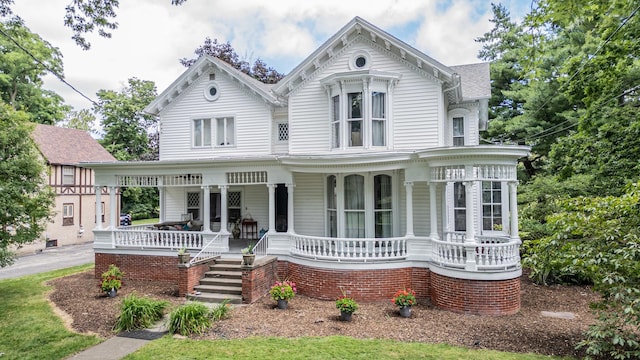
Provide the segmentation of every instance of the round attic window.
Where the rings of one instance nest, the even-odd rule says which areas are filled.
[[[211,82],[205,87],[204,91],[204,95],[207,100],[211,101],[215,101],[219,96],[220,92],[218,86],[215,82]]]
[[[367,53],[361,50],[362,51],[358,51],[352,55],[349,65],[351,70],[365,70],[369,68],[370,66],[370,55]]]

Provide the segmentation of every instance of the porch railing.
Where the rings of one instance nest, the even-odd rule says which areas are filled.
[[[203,247],[203,240],[201,232],[191,231],[169,231],[163,230],[135,229],[120,229],[113,230],[113,245],[117,247],[161,248],[166,249],[179,249],[181,248],[194,249]]]
[[[291,253],[299,256],[317,259],[321,259],[343,261],[360,261],[365,262],[394,260],[403,259],[408,256],[406,240],[403,238],[392,238],[376,239],[330,238],[293,235],[291,240],[292,244]]]
[[[253,248],[253,252],[256,256],[256,258],[259,258],[267,255],[268,247],[268,233],[265,233],[260,239],[254,246]]]
[[[433,244],[432,249],[432,258],[434,262],[444,267],[461,268],[465,268],[467,260],[467,248],[474,250],[474,260],[477,266],[478,270],[505,270],[518,268],[520,265],[520,260],[519,249],[520,241],[512,240],[508,237],[490,236],[476,236],[476,243],[465,244],[463,237],[461,243],[457,237],[451,237],[452,241],[432,240]]]
[[[198,254],[197,254],[190,260],[190,264],[193,264],[219,256],[221,253],[222,239],[219,233],[203,247]]]

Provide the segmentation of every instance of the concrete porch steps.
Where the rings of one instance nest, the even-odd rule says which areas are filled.
[[[232,304],[242,304],[242,282],[241,259],[217,259],[213,265],[210,265],[210,271],[206,272],[198,285],[194,287],[196,293],[187,294],[187,299],[189,300],[213,303],[220,303],[226,299]]]

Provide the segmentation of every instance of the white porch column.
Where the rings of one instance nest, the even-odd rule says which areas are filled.
[[[463,183],[465,187],[465,202],[466,224],[465,243],[466,257],[465,270],[470,271],[477,271],[477,265],[475,260],[476,250],[476,246],[474,224],[474,203],[473,198],[475,181],[464,181]]]
[[[406,237],[414,237],[413,206],[413,187],[414,183],[409,181],[404,182],[406,195]]]
[[[159,204],[159,222],[161,223],[165,222],[166,216],[165,211],[166,213],[166,208],[165,204],[166,198],[166,189],[163,182],[163,177],[159,176],[157,180],[158,182]]]
[[[513,181],[508,183],[509,187],[510,219],[510,236],[512,240],[520,241],[519,232],[518,214],[517,195],[517,189],[518,181]]]
[[[203,185],[202,187],[203,191],[203,195],[204,199],[203,204],[203,216],[202,220],[203,222],[203,226],[202,231],[207,232],[211,232],[210,227],[210,189],[209,185]]]
[[[430,200],[430,238],[435,240],[439,240],[438,227],[438,223],[437,200],[437,189],[438,183],[434,182],[429,182]]]
[[[287,223],[288,229],[288,233],[295,233],[294,226],[294,192],[295,184],[286,184],[286,185],[288,192],[288,218]]]
[[[101,231],[102,227],[102,205],[101,207],[102,202],[101,200],[102,186],[95,185],[94,187],[96,199],[96,229]]]
[[[110,207],[109,220],[110,218],[109,224],[109,228],[113,229],[118,228],[119,224],[116,220],[116,212],[117,208],[116,199],[116,189],[118,189],[114,186],[110,186],[109,189]],[[118,217],[119,219],[119,214]]]
[[[224,234],[228,234],[227,224],[228,222],[228,212],[227,208],[228,204],[227,196],[228,192],[228,185],[219,185],[218,187],[220,190],[220,200],[221,205],[220,214],[220,233]]]
[[[277,184],[267,184],[268,190],[269,201],[268,202],[269,210],[268,215],[269,213],[268,224],[268,232],[270,233],[274,233],[276,224],[275,217],[275,191]]]
[[[474,189],[475,181],[464,181],[463,183],[465,187],[465,203],[466,221],[466,225],[465,242],[470,243],[475,243],[475,234],[474,223],[475,219],[474,208]]]

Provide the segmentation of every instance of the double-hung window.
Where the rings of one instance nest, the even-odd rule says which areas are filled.
[[[454,200],[453,204],[454,218],[454,231],[466,231],[466,200],[465,185],[461,182],[455,182],[453,185],[453,190]]]
[[[482,184],[482,206],[483,230],[500,230],[502,226],[502,200],[501,183],[497,181],[484,181]]]
[[[206,147],[211,146],[211,119],[194,119],[193,122],[193,147]]]
[[[392,176],[387,174],[369,175],[352,174],[347,176],[331,175],[326,176],[326,234],[330,237],[363,238],[388,238],[394,236],[393,225],[393,197]]]
[[[235,145],[235,122],[233,117],[220,117],[216,119],[216,144],[219,146],[231,146]]]
[[[371,100],[372,110],[371,126],[372,128],[372,137],[371,142],[372,146],[386,146],[386,122],[385,99],[385,92],[372,92]]]
[[[363,145],[363,103],[362,92],[348,93],[348,107],[347,126],[349,139],[348,140],[348,147],[358,147]]]
[[[332,148],[339,148],[341,145],[340,137],[341,139],[341,130],[340,132],[341,125],[340,96],[336,95],[331,98],[331,142]]]
[[[62,184],[65,185],[73,185],[75,182],[74,166],[63,166],[62,169],[62,176],[63,174],[62,180]]]
[[[465,132],[464,125],[464,118],[462,117],[454,117],[453,120],[453,146],[463,146],[465,145],[464,132]]]
[[[62,215],[63,221],[63,226],[67,226],[74,225],[74,204],[72,203],[64,203],[63,206],[63,211]]]

